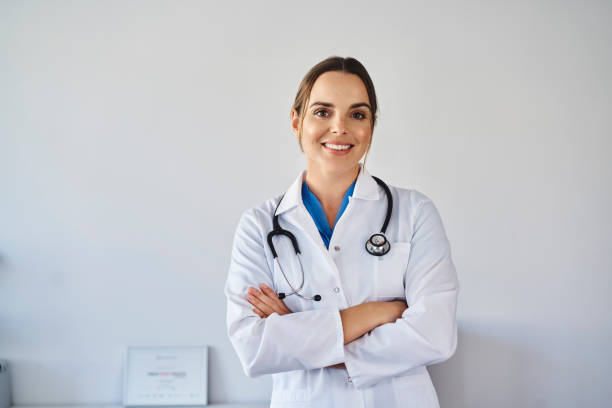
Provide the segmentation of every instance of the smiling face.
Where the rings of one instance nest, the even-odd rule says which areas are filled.
[[[316,80],[312,88],[309,99],[303,110],[304,117],[302,125],[301,145],[307,160],[307,167],[308,171],[339,174],[354,171],[359,161],[367,151],[372,136],[371,113],[369,106],[369,100],[366,88],[359,76],[341,71],[329,71],[320,75]],[[300,118],[295,110],[292,110],[292,127],[297,137]]]

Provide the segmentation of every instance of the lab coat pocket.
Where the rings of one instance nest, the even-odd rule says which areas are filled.
[[[405,273],[407,268],[411,245],[409,242],[396,242],[391,244],[390,251],[385,255],[378,257],[378,261],[376,264],[376,296],[378,301],[388,301],[396,299],[405,299]]]
[[[311,406],[311,393],[306,383],[308,375],[308,371],[302,370],[296,370],[274,374],[272,376],[273,383],[270,408],[283,408],[287,407],[296,408],[305,408]]]

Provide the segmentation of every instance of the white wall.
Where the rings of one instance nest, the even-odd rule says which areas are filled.
[[[213,402],[266,400],[270,394],[270,378],[245,378],[225,333],[225,301],[222,290],[227,271],[232,237],[241,211],[285,190],[305,163],[289,128],[289,110],[300,80],[313,64],[333,54],[360,58],[372,75],[381,105],[368,169],[393,185],[417,189],[433,198],[443,218],[461,283],[458,351],[452,359],[431,369],[443,407],[609,407],[612,327],[612,214],[612,118],[612,3],[601,1],[449,2],[352,2],[54,1],[8,1],[0,3],[0,356],[11,362],[15,404],[120,403],[121,389],[120,349],[127,345],[211,345],[209,400]]]

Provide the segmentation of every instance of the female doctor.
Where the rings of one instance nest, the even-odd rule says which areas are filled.
[[[291,113],[291,125],[306,159],[306,167],[284,193],[244,212],[237,226],[226,285],[228,334],[247,376],[273,374],[272,407],[440,407],[426,366],[444,361],[453,355],[457,345],[456,318],[458,283],[449,245],[439,213],[431,200],[419,191],[389,186],[369,174],[360,160],[369,150],[376,118],[377,102],[372,80],[363,65],[354,58],[330,57],[314,66],[302,80]]]

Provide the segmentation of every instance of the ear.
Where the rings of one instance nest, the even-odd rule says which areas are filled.
[[[299,116],[296,110],[292,108],[291,113],[291,126],[295,136],[297,137],[298,135],[299,120]]]

